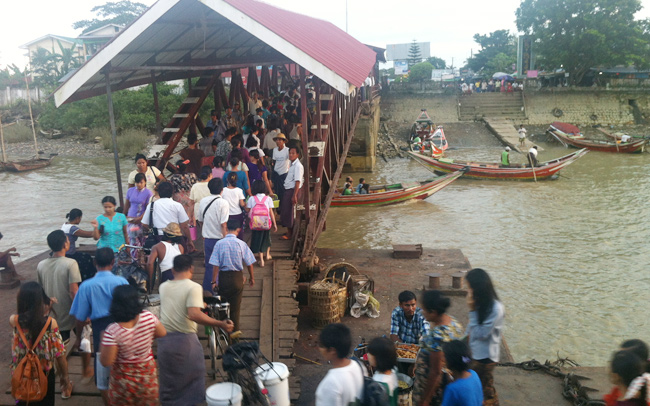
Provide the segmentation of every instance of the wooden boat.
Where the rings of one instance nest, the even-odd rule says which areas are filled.
[[[583,149],[573,153],[553,160],[540,163],[533,169],[529,165],[519,164],[512,164],[508,167],[503,167],[497,162],[488,163],[482,162],[462,161],[444,158],[433,158],[413,152],[408,152],[412,157],[417,160],[432,168],[434,172],[442,174],[460,170],[466,168],[465,178],[476,179],[511,180],[542,180],[552,178],[562,169],[586,154],[588,149]]]
[[[606,141],[583,139],[568,137],[562,133],[557,131],[551,126],[547,131],[566,147],[571,146],[578,148],[586,148],[590,150],[605,152],[624,153],[632,153],[643,152],[646,144],[648,140],[644,139],[623,143],[619,141]]]
[[[448,148],[448,143],[445,136],[443,126],[436,126],[429,116],[425,109],[422,109],[419,115],[412,126],[411,133],[411,140],[413,140],[416,136],[420,138],[422,144],[431,143],[441,153]]]
[[[330,206],[340,207],[361,206],[380,206],[398,203],[413,199],[418,199],[423,200],[447,186],[463,175],[464,171],[455,171],[455,172],[435,179],[422,182],[402,183],[370,187],[370,194],[335,195]]]
[[[622,133],[611,133],[607,131],[602,128],[597,129],[607,137],[613,140],[621,141],[624,134]],[[646,136],[636,135],[632,135],[628,137],[630,137],[633,139],[647,139],[650,137]]]
[[[38,169],[49,166],[51,163],[52,157],[48,158],[41,158],[35,159],[14,161],[0,162],[0,166],[6,171],[13,172],[21,172],[33,170]]]
[[[581,132],[578,127],[568,123],[559,122],[555,122],[551,123],[550,127],[556,131],[568,137],[575,138],[584,138],[584,136]]]

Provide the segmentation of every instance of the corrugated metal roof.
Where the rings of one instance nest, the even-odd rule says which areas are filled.
[[[204,67],[207,73],[220,69],[226,70],[244,67],[295,62],[344,94],[361,85],[370,72],[375,62],[374,52],[330,23],[284,10],[252,0],[159,0],[136,20],[112,39],[59,87],[54,94],[57,105],[106,93],[104,70],[110,64],[110,81],[113,91],[149,83],[200,76],[202,72],[196,70]],[[189,66],[195,70],[183,69]]]
[[[310,17],[275,7],[265,3],[253,0],[224,0],[229,4],[252,18],[335,72],[345,79],[354,86],[358,87],[362,85],[372,69],[376,60],[376,53],[372,50],[330,22]]]

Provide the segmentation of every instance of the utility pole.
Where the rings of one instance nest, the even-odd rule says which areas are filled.
[[[346,33],[348,33],[348,0],[346,0],[345,13],[346,11]]]

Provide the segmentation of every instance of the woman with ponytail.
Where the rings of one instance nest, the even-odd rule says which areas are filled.
[[[237,237],[242,239],[243,233],[245,216],[243,210],[246,204],[244,193],[240,187],[238,187],[238,172],[227,172],[226,179],[226,183],[227,187],[223,188],[222,197],[229,205],[229,220],[235,219],[242,225],[241,230]],[[233,158],[233,162],[237,159]]]
[[[93,238],[97,241],[96,234],[98,226],[98,222],[94,219],[90,222],[94,229],[93,231],[87,231],[83,230],[78,227],[82,219],[83,212],[79,209],[75,208],[65,215],[67,220],[61,227],[61,229],[66,235],[70,243],[70,248],[66,253],[66,257],[73,259],[78,263],[82,281],[90,278],[94,276],[97,271],[92,258],[89,254],[81,252],[77,252],[76,245],[77,238]]]
[[[504,325],[505,311],[503,304],[499,300],[491,280],[487,272],[479,268],[467,272],[466,279],[468,286],[467,301],[470,311],[467,332],[469,339],[469,346],[471,350],[473,359],[472,368],[479,376],[483,389],[484,404],[488,406],[499,406],[498,397],[494,386],[493,371],[500,358],[500,349]]]

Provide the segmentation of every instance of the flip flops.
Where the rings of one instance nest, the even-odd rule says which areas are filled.
[[[71,396],[72,395],[73,383],[72,381],[69,381],[69,383],[67,387],[62,386],[61,389],[61,398],[65,400],[65,399],[69,399]]]
[[[286,235],[282,235],[280,238],[280,240],[290,240],[291,238]]]

